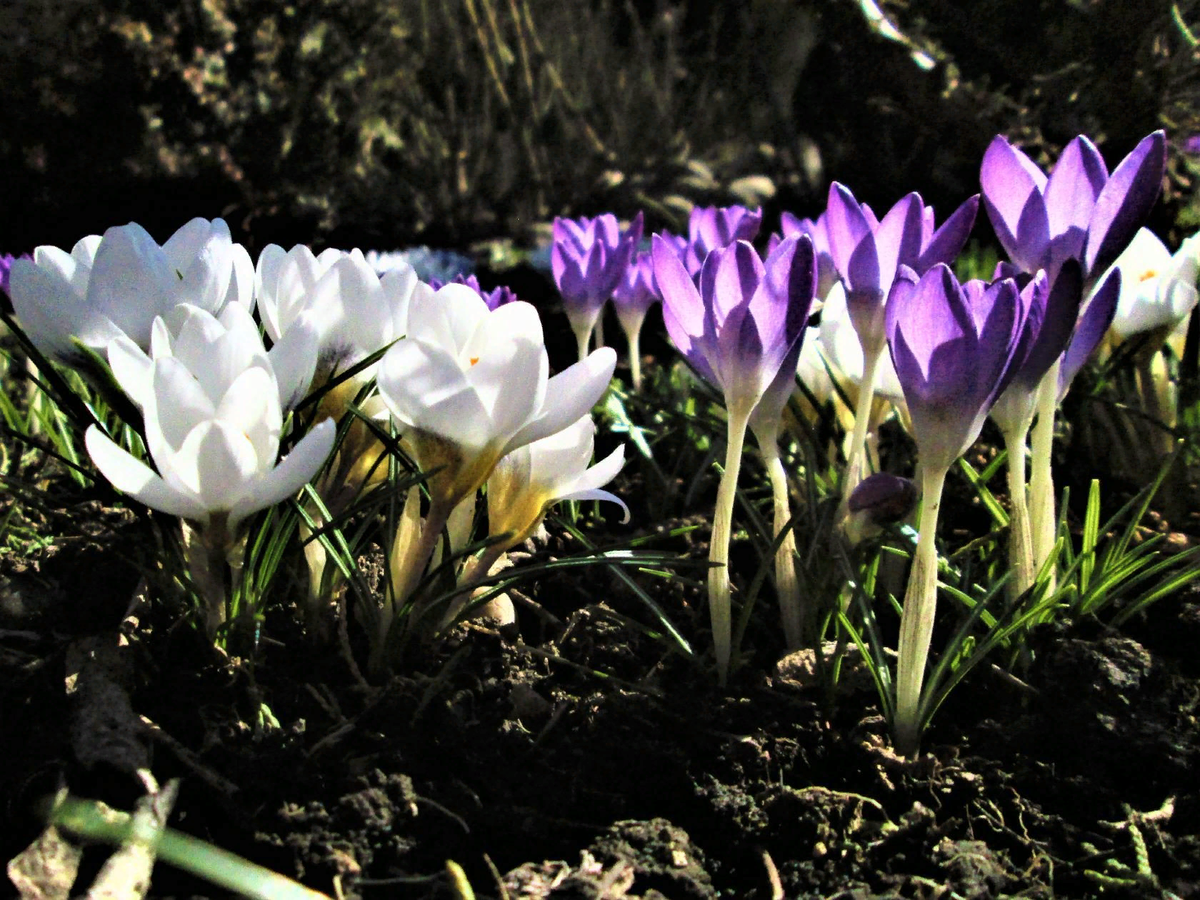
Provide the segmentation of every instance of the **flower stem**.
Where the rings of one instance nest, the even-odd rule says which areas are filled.
[[[940,501],[948,468],[943,465],[923,467],[919,538],[905,596],[900,626],[896,686],[896,706],[893,724],[896,751],[905,756],[915,755],[918,748],[921,730],[920,713],[920,697],[936,611],[938,560],[935,541]]]
[[[805,610],[801,598],[795,562],[796,546],[794,530],[789,527],[786,535],[780,543],[775,556],[775,582],[786,646],[789,652],[802,647],[805,622]],[[774,505],[773,538],[778,539],[781,531],[791,518],[790,494],[788,480],[778,448],[777,426],[756,429],[755,434],[772,487]]]
[[[1009,535],[1009,562],[1012,573],[1008,586],[1009,597],[1014,601],[1033,585],[1036,573],[1034,562],[1026,479],[1026,439],[1030,422],[1025,422],[1025,428],[1015,431],[1002,430],[1007,452],[1007,471],[1010,500]]]
[[[580,360],[587,358],[591,335],[591,328],[576,328],[575,333],[577,340],[578,355]]]
[[[226,548],[223,538],[225,531],[223,526],[195,529],[186,519],[183,523],[183,537],[188,574],[200,594],[204,604],[204,618],[206,633],[209,639],[215,641],[219,629],[226,622],[229,597]]]
[[[882,349],[870,354],[864,353],[864,368],[855,413],[855,419],[850,448],[842,489],[842,499],[836,520],[841,523],[848,511],[848,503],[850,495],[861,481],[864,458],[866,451],[866,440],[873,404],[877,374],[882,353]]]
[[[629,362],[633,388],[635,392],[640,391],[642,378],[641,373],[640,342],[640,329],[627,331]]]
[[[1045,375],[1038,389],[1037,417],[1032,430],[1030,468],[1030,522],[1034,572],[1039,571],[1048,559],[1055,542],[1056,522],[1055,500],[1051,466],[1055,416],[1057,405],[1057,390],[1060,363],[1056,362]],[[1054,590],[1055,580],[1051,575],[1050,591]]]
[[[386,601],[378,621],[377,631],[370,651],[368,665],[371,671],[377,674],[384,672],[386,650],[389,634],[401,608],[414,592],[433,554],[452,509],[452,504],[435,499],[421,525],[418,539],[404,548],[400,547],[401,541],[397,541],[393,553],[402,552],[404,557],[391,563],[392,580],[391,595]],[[415,622],[421,612],[414,609],[410,614],[410,620]]]
[[[719,684],[724,687],[727,681],[731,655],[731,590],[728,566],[733,512],[749,411],[731,408],[728,412],[727,445],[724,469],[718,490],[710,544],[710,561],[713,565],[708,572],[708,587],[710,614]]]

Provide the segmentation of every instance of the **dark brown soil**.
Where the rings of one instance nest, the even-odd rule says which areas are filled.
[[[384,685],[360,684],[338,645],[314,646],[284,609],[269,615],[254,659],[220,659],[161,603],[142,607],[121,624],[138,572],[114,547],[145,539],[146,525],[116,516],[107,532],[6,565],[0,633],[0,855],[10,859],[39,833],[34,804],[61,784],[128,810],[142,790],[128,771],[147,761],[158,779],[183,779],[172,825],[330,893],[350,897],[454,897],[445,862],[459,863],[478,897],[631,898],[1194,896],[1200,893],[1200,663],[1200,592],[1165,598],[1121,634],[1086,624],[1038,634],[1027,685],[978,669],[940,711],[918,760],[896,758],[870,681],[848,676],[834,699],[805,681],[799,661],[780,663],[771,614],[754,615],[745,645],[751,653],[725,692],[714,687],[710,670],[647,633],[648,614],[602,569],[545,577],[529,587],[537,607],[520,605],[518,632],[504,637],[481,627],[464,627]],[[695,588],[660,588],[657,599],[695,647],[706,646],[703,606]],[[223,896],[205,883],[159,864],[151,896]],[[96,684],[117,686],[99,713],[63,680],[90,658]],[[93,872],[106,853],[89,849],[84,870]]]

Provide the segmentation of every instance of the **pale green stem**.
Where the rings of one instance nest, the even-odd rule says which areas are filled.
[[[214,522],[209,528],[195,529],[185,520],[183,524],[183,533],[186,561],[190,578],[199,592],[204,604],[204,617],[206,633],[210,640],[215,640],[217,632],[226,621],[229,596],[229,588],[226,575],[228,565],[224,538],[225,530],[223,523]]]
[[[870,421],[878,369],[882,354],[881,349],[868,355],[864,348],[864,369],[855,412],[855,421],[842,489],[842,498],[837,517],[838,523],[844,519],[848,511],[849,496],[861,481],[864,456],[866,452],[866,438]]]
[[[439,623],[438,631],[442,632],[451,627],[469,603],[474,589],[479,582],[486,578],[494,565],[506,551],[506,544],[502,541],[487,548],[479,556],[467,562],[458,585],[459,593],[448,606]]]
[[[398,569],[393,563],[393,570],[397,575],[392,584],[393,594],[379,619],[378,631],[370,653],[369,666],[372,671],[379,672],[382,668],[387,638],[398,611],[415,590],[434,552],[453,507],[444,501],[434,500],[422,524],[419,539],[412,544],[406,559],[402,561]]]
[[[915,755],[919,745],[921,726],[919,718],[921,692],[936,612],[938,559],[935,540],[940,502],[948,466],[923,466],[919,537],[905,596],[900,627],[896,683],[896,707],[893,725],[897,752],[905,756]]]
[[[794,530],[790,528],[778,547],[775,558],[775,582],[786,646],[789,652],[802,647],[805,614],[800,593],[796,567],[796,544]],[[755,434],[772,487],[774,505],[773,536],[777,540],[783,528],[791,519],[790,494],[788,480],[778,448],[777,423],[755,429]]]
[[[627,331],[629,362],[631,373],[631,378],[634,391],[640,391],[642,378],[641,373],[640,344],[640,328],[631,331]]]
[[[1033,585],[1036,574],[1034,563],[1026,478],[1026,440],[1030,423],[1025,421],[1024,426],[1012,432],[1002,431],[1007,452],[1007,470],[1010,501],[1009,534],[1009,562],[1012,572],[1008,586],[1010,599],[1015,600]]]
[[[1163,402],[1166,391],[1160,392],[1160,381],[1155,374],[1155,363],[1162,355],[1156,351],[1151,353],[1142,355],[1138,358],[1135,372],[1143,410],[1150,421],[1151,443],[1158,458],[1155,463],[1170,453],[1173,448],[1173,438],[1167,429],[1174,427],[1174,416],[1170,413],[1169,403]],[[1162,382],[1166,380],[1164,370]]]
[[[588,353],[592,330],[589,328],[577,328],[574,329],[577,340],[578,355],[580,360],[586,359]]]
[[[604,322],[604,315],[605,309],[603,305],[593,327],[593,332],[595,339],[595,348],[605,347]]]
[[[1034,571],[1039,571],[1049,557],[1055,543],[1056,523],[1055,495],[1051,469],[1054,428],[1057,405],[1057,388],[1060,363],[1056,362],[1047,373],[1039,386],[1037,401],[1037,417],[1032,429],[1029,485],[1030,491],[1030,521]],[[1051,574],[1050,591],[1054,590],[1055,580]]]
[[[729,408],[728,412],[727,443],[725,465],[718,491],[710,544],[710,561],[713,565],[708,572],[708,587],[710,614],[719,684],[724,687],[727,681],[731,655],[731,588],[728,568],[733,512],[736,496],[736,489],[749,414],[749,410]]]

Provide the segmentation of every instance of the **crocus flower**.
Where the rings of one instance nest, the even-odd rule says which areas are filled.
[[[320,348],[316,382],[323,383],[339,369],[349,368],[404,335],[407,325],[407,311],[414,293],[433,293],[430,287],[419,280],[412,266],[396,265],[379,277],[358,250],[346,251],[330,248],[315,256],[307,246],[297,245],[287,252],[277,245],[267,245],[260,255],[255,273],[256,296],[265,328],[273,342],[287,341],[290,331],[302,322],[318,331]],[[353,389],[368,381],[373,373],[370,369],[359,374]]]
[[[276,343],[269,352],[264,347],[256,324],[247,309],[239,304],[228,306],[218,318],[198,307],[183,303],[156,319],[152,327],[149,354],[123,334],[105,348],[110,367],[120,386],[138,408],[144,410],[153,398],[154,361],[178,355],[188,370],[209,381],[255,367],[269,369],[279,392],[278,401],[283,411],[288,411],[293,399],[303,395],[311,381],[317,358],[318,338],[316,330],[297,330],[290,341]],[[220,360],[223,371],[209,373],[206,367],[218,365],[216,361],[204,358],[219,340],[222,344]],[[213,387],[211,393],[216,394],[219,387]]]
[[[651,306],[660,299],[654,278],[651,254],[642,250],[628,267],[613,292],[612,299],[617,318],[627,338],[632,381],[635,390],[640,390],[641,383],[640,333],[644,320]]]
[[[409,312],[409,336],[392,347],[380,362],[378,389],[396,421],[405,429],[405,439],[428,478],[431,507],[406,569],[408,584],[399,586],[398,597],[405,597],[417,583],[451,511],[486,481],[499,460],[519,447],[555,433],[587,414],[609,385],[616,362],[615,351],[603,347],[552,378],[548,377],[548,362],[538,311],[528,303],[517,301],[490,311],[477,293],[466,286],[449,284],[434,294],[414,296]]]
[[[156,345],[167,350],[151,360],[149,368],[114,366],[114,375],[144,414],[146,444],[158,473],[119,447],[94,424],[87,430],[86,443],[95,464],[114,485],[151,508],[180,516],[232,538],[244,518],[292,495],[313,476],[329,454],[335,431],[332,423],[323,423],[306,434],[280,466],[276,464],[283,421],[274,369],[244,306],[227,307],[219,319],[196,307],[187,308],[188,321],[172,340],[162,319],[155,321]]]
[[[1178,327],[1197,303],[1196,279],[1200,273],[1200,234],[1194,235],[1184,241],[1173,256],[1160,239],[1146,228],[1141,228],[1113,265],[1122,271],[1121,289],[1111,330],[1121,341],[1135,334],[1163,329],[1170,331]]]
[[[705,259],[711,251],[729,246],[736,241],[752,242],[758,234],[762,220],[761,209],[751,210],[739,205],[726,207],[694,207],[689,215],[688,240],[683,249],[683,260],[686,268],[693,277],[698,276]]]
[[[727,566],[734,499],[746,428],[764,396],[772,406],[790,393],[815,284],[816,268],[811,242],[806,236],[785,239],[764,262],[748,242],[740,241],[707,254],[697,286],[671,245],[656,235],[652,251],[654,275],[662,295],[664,320],[672,341],[701,375],[723,392],[728,414],[728,435],[725,467],[719,487],[710,546],[709,599],[719,679],[726,682],[731,652],[730,584]]]
[[[817,298],[824,300],[839,279],[837,269],[833,259],[826,228],[826,214],[823,210],[816,220],[809,218],[799,218],[787,211],[781,214],[781,237],[771,236],[772,242],[783,238],[805,234],[812,240],[818,264],[818,277]]]
[[[886,315],[888,341],[896,372],[904,391],[919,455],[922,490],[920,533],[902,616],[898,659],[895,728],[897,749],[906,755],[915,751],[920,731],[920,695],[936,607],[937,554],[934,542],[943,483],[949,468],[976,439],[993,402],[1003,390],[1030,343],[1028,302],[1012,279],[999,280],[989,285],[975,280],[960,286],[947,266],[939,263],[918,280],[911,271],[902,271],[893,288]]]
[[[577,339],[580,359],[586,356],[591,334],[601,316],[603,308],[632,259],[642,235],[642,215],[640,211],[623,235],[613,214],[578,219],[556,218],[553,224],[553,240],[551,259],[554,281],[563,299],[564,308]]]
[[[1196,282],[1200,265],[1200,234],[1185,240],[1173,256],[1153,233],[1143,228],[1137,232],[1130,244],[1113,265],[1121,274],[1121,291],[1109,333],[1119,342],[1138,334],[1146,335],[1144,345],[1134,351],[1133,358],[1143,411],[1150,426],[1149,441],[1160,457],[1171,452],[1173,438],[1168,430],[1176,425],[1176,402],[1173,396],[1173,386],[1160,350],[1171,334],[1181,328],[1186,332],[1189,315],[1197,304]]]
[[[848,315],[861,344],[864,362],[858,404],[843,488],[842,516],[846,513],[846,500],[861,478],[867,428],[877,381],[877,372],[886,344],[884,321],[885,306],[901,265],[920,275],[936,264],[949,264],[957,256],[970,233],[978,207],[978,195],[967,200],[936,230],[934,213],[915,192],[905,196],[879,221],[869,207],[858,202],[847,188],[835,181],[830,188],[825,216],[825,228],[831,256],[845,290]]]
[[[1166,157],[1165,134],[1158,130],[1142,140],[1110,175],[1102,157],[1092,142],[1082,134],[1067,144],[1049,178],[1023,153],[998,134],[985,152],[980,174],[985,207],[1004,250],[1018,270],[1031,274],[1044,268],[1053,282],[1063,262],[1071,257],[1080,263],[1086,292],[1129,243],[1159,195]]]
[[[585,416],[560,431],[514,450],[500,460],[487,481],[489,532],[495,536],[507,533],[511,536],[488,550],[497,554],[528,539],[538,527],[550,507],[563,500],[604,500],[616,503],[625,511],[624,521],[628,521],[629,511],[624,502],[610,492],[600,489],[617,475],[624,463],[624,447],[619,447],[600,462],[592,466],[595,426],[590,416]]]
[[[251,308],[253,267],[244,247],[233,243],[225,221],[196,218],[183,225],[162,247],[137,223],[110,228],[103,236],[91,235],[80,240],[69,253],[53,246],[37,246],[31,259],[18,259],[13,263],[10,288],[16,316],[35,347],[49,358],[67,362],[78,356],[74,340],[101,353],[110,341],[123,334],[146,349],[155,317],[184,302],[216,314],[232,302]]]
[[[1069,264],[1079,272],[1068,274],[1083,299],[1098,285],[1105,271],[1129,243],[1159,194],[1166,158],[1165,135],[1159,130],[1144,138],[1110,175],[1096,147],[1084,136],[1075,137],[1064,149],[1052,173],[1048,177],[1020,150],[1011,146],[1001,135],[994,138],[985,154],[980,174],[985,206],[996,233],[1015,270],[1030,275],[1044,269],[1049,279],[1052,297],[1064,294],[1057,283]],[[1056,517],[1050,460],[1057,403],[1111,322],[1119,289],[1119,274],[1111,274],[1085,307],[1063,352],[1051,362],[1036,392],[1036,423],[1033,429],[1030,490],[1030,512],[1035,570],[1044,563],[1053,547]],[[1050,311],[1046,323],[1051,327],[1056,316]]]

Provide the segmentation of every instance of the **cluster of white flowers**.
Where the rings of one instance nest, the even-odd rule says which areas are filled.
[[[572,497],[616,498],[597,489],[615,476],[624,458],[621,450],[590,470],[593,432],[589,411],[609,386],[616,354],[604,347],[551,379],[539,314],[529,303],[513,302],[491,312],[475,290],[451,284],[436,292],[403,262],[378,275],[361,252],[267,246],[254,264],[223,221],[196,218],[160,246],[143,228],[133,223],[82,239],[69,253],[47,245],[12,266],[11,291],[16,316],[34,346],[49,360],[69,366],[91,351],[107,358],[115,379],[144,416],[144,441],[154,468],[92,424],[85,441],[95,465],[116,487],[152,508],[183,517],[215,542],[228,548],[249,515],[291,497],[318,475],[335,446],[337,416],[377,378],[378,399],[367,407],[392,416],[416,460],[428,471],[434,506],[444,512],[475,493],[507,455],[498,489],[506,501],[496,520],[517,535],[528,535],[554,501]],[[321,403],[315,415],[286,417],[306,395],[387,347],[381,359],[338,387],[339,404]],[[306,419],[313,421],[304,435],[284,433]],[[279,462],[280,439],[291,440],[291,452]]]

